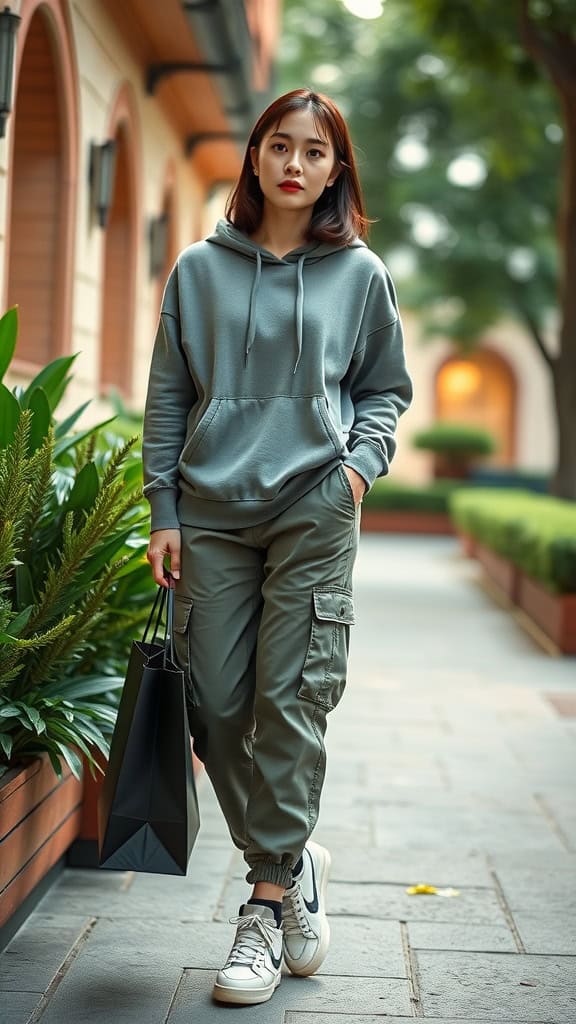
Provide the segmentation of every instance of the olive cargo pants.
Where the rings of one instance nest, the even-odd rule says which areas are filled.
[[[291,871],[316,823],[326,766],[324,741],[327,713],[336,706],[345,688],[350,626],[353,622],[352,570],[358,547],[360,512],[343,466],[339,464],[308,492],[276,517],[257,526],[220,530],[182,526],[181,579],[176,583],[174,633],[176,656],[186,673],[190,726],[196,754],[203,761],[236,846],[245,852],[248,882],[267,881],[287,888],[291,883]]]

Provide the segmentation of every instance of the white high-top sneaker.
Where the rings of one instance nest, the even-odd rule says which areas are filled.
[[[267,906],[254,904],[243,904],[239,909],[239,916],[230,919],[230,923],[238,923],[235,940],[224,967],[218,972],[213,991],[214,998],[223,1002],[241,1004],[261,1003],[270,999],[281,980],[282,948],[283,936],[282,929],[277,927],[273,910]]]
[[[284,960],[293,974],[308,976],[318,970],[328,951],[330,939],[330,927],[325,911],[326,888],[331,862],[329,850],[310,840],[306,843],[302,856],[303,866],[300,874],[294,878],[292,886],[285,891],[282,910],[284,940],[283,944]]]

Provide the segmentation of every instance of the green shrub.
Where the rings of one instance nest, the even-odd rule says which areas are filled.
[[[413,436],[412,443],[415,448],[431,451],[439,455],[443,455],[455,458],[467,459],[474,456],[482,456],[492,454],[497,448],[496,442],[492,434],[486,430],[468,425],[449,422],[439,421],[429,428],[418,432]]]
[[[479,541],[510,560],[529,575],[539,580],[555,591],[576,592],[576,503],[536,493],[492,488],[461,488],[449,498],[450,513],[458,528],[472,535]]]
[[[372,510],[392,511],[405,510],[426,513],[448,513],[448,499],[454,489],[463,485],[455,481],[447,480],[435,481],[429,484],[421,485],[412,485],[385,478],[381,478],[376,480],[363,500],[363,507]]]
[[[80,778],[83,753],[93,776],[98,766],[92,751],[108,752],[131,639],[126,627],[145,616],[154,582],[142,559],[148,516],[140,489],[138,460],[130,460],[137,438],[113,445],[101,438],[110,421],[76,433],[73,429],[88,402],[58,424],[53,415],[71,379],[69,372],[76,356],[59,358],[42,370],[26,388],[18,386],[11,391],[0,383],[0,775],[26,757],[46,751],[58,777],[62,772],[61,757]],[[17,338],[17,311],[12,308],[0,320],[0,381],[11,361]]]

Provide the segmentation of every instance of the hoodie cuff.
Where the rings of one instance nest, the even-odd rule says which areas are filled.
[[[151,508],[151,532],[162,529],[180,529],[180,524],[177,512],[177,503],[179,495],[179,490],[170,488],[162,488],[152,492],[146,496]]]
[[[377,477],[388,472],[388,465],[382,454],[378,452],[374,445],[368,442],[358,442],[353,449],[343,460],[343,464],[351,467],[361,475],[367,484],[366,493],[371,487]]]

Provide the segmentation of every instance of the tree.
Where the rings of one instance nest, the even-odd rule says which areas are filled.
[[[556,365],[545,341],[547,327],[557,306],[558,250],[553,226],[558,216],[557,183],[559,178],[562,108],[556,93],[519,41],[519,8],[497,10],[496,0],[479,0],[473,4],[446,0],[387,0],[381,19],[369,22],[351,17],[342,6],[329,0],[285,0],[285,20],[280,70],[284,89],[310,83],[334,96],[348,118],[356,146],[370,216],[379,217],[370,234],[370,242],[390,263],[401,254],[410,257],[411,274],[402,281],[402,302],[421,312],[428,336],[443,333],[465,349],[472,347],[485,327],[510,313],[523,322],[550,369]],[[574,497],[576,482],[569,439],[576,437],[576,402],[557,393],[559,456],[554,488],[556,493]],[[562,369],[553,370],[561,388]]]
[[[536,81],[538,74],[546,75],[555,89],[562,115],[565,143],[557,215],[557,237],[560,262],[558,278],[558,303],[560,311],[559,343],[553,353],[545,343],[538,318],[532,310],[526,318],[533,339],[551,374],[556,402],[558,437],[557,465],[553,481],[553,493],[576,501],[576,290],[573,285],[576,278],[576,20],[573,0],[520,0],[508,5],[492,0],[463,4],[453,0],[410,0],[424,27],[452,54],[494,75],[503,88],[515,80],[527,83],[528,87]]]

